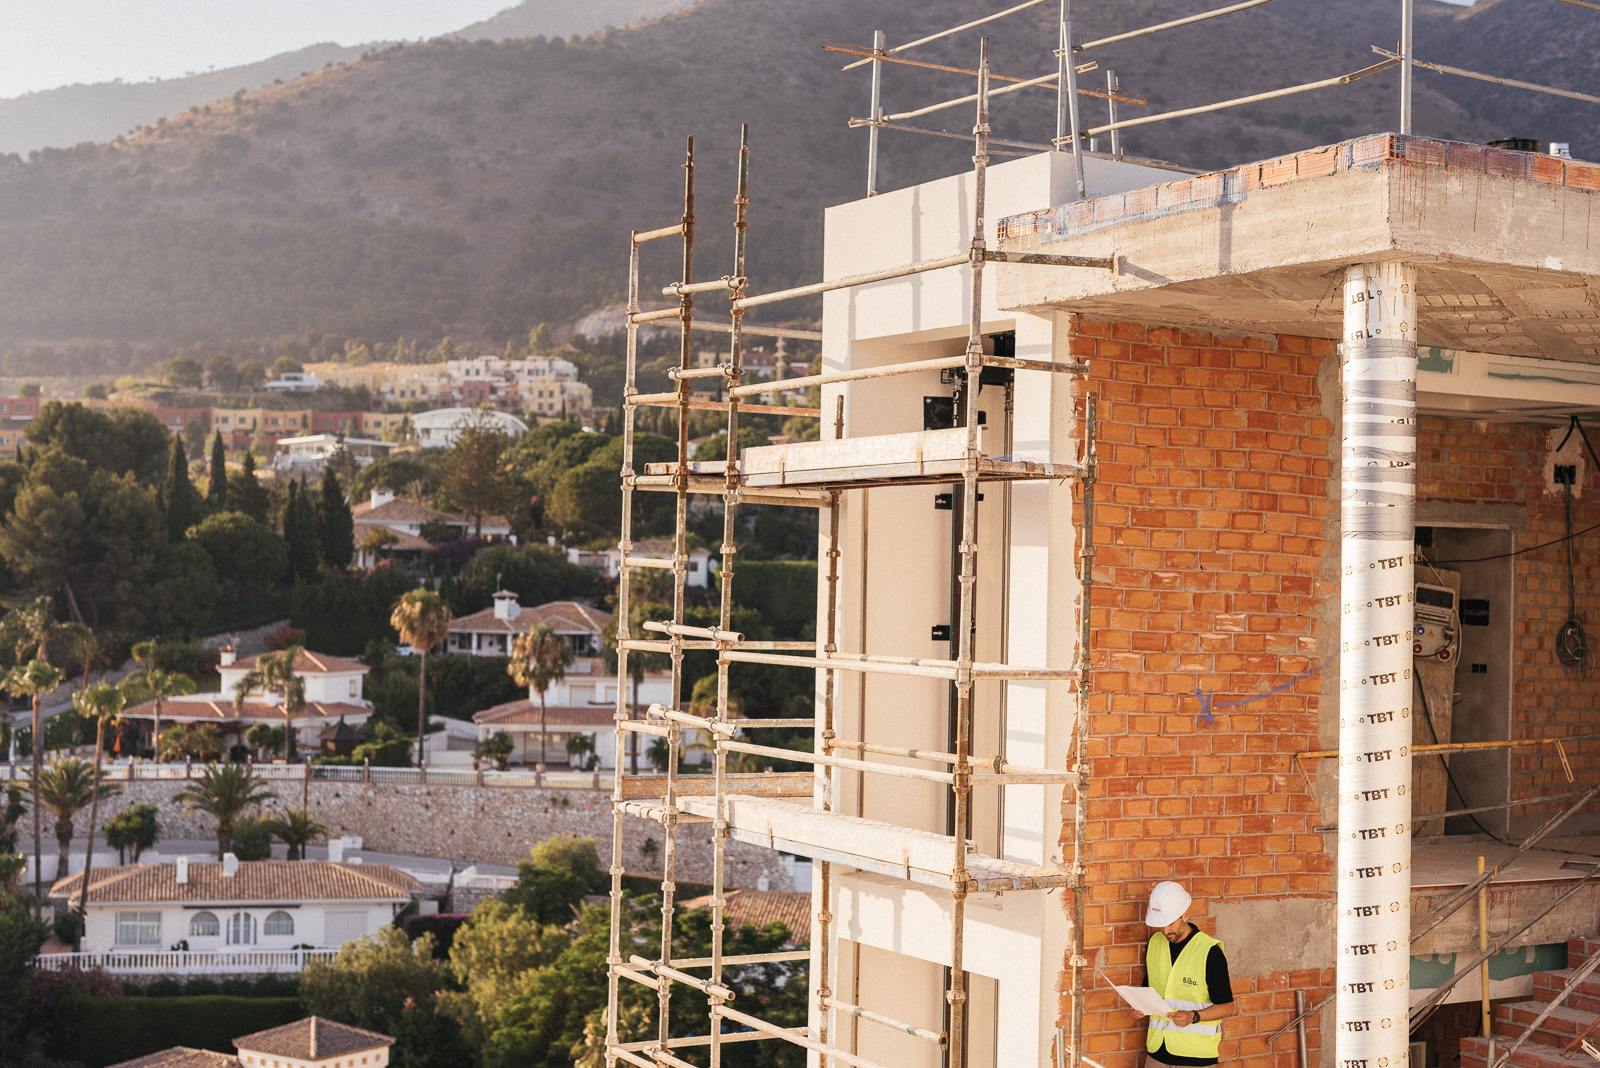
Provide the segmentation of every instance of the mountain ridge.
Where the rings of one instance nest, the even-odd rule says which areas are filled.
[[[813,280],[820,270],[821,210],[862,194],[866,132],[845,127],[866,111],[866,70],[838,73],[847,59],[820,50],[827,39],[868,42],[879,27],[896,43],[972,17],[965,0],[703,0],[628,28],[571,39],[447,40],[395,47],[169,120],[106,145],[52,151],[0,170],[0,341],[55,344],[101,338],[120,345],[189,346],[317,332],[386,343],[400,336],[494,344],[621,299],[629,231],[670,223],[679,216],[684,135],[695,132],[701,164],[699,274],[712,277],[731,268],[727,229],[739,123],[752,124],[752,192],[749,275],[761,289]],[[1271,6],[1095,52],[1095,57],[1161,112],[1369,67],[1373,43],[1391,47],[1399,17],[1364,0],[1279,0]],[[1346,87],[1129,131],[1125,151],[1208,169],[1394,127],[1397,74],[1389,72]],[[1496,120],[1466,105],[1465,82],[1418,73],[1417,132],[1472,141],[1525,130],[1535,112],[1524,103]],[[1456,7],[1419,5],[1419,48],[1447,58],[1477,45],[1484,19],[1505,8],[1563,65],[1583,66],[1540,29],[1568,24],[1521,0],[1508,0],[1464,20]],[[881,188],[905,186],[966,167],[968,145],[889,131],[882,136]],[[1053,16],[1041,7],[987,26],[996,71],[1026,77],[1052,68]],[[1089,39],[1205,9],[1204,0],[1078,0],[1078,26]],[[883,72],[886,110],[922,105],[970,91],[963,77],[894,65]],[[1040,142],[1053,130],[1054,92],[1032,91],[996,99],[996,135]],[[976,33],[919,48],[917,58],[964,68],[975,61]],[[915,121],[963,133],[971,124],[965,106]],[[675,269],[669,254],[647,251],[646,283],[659,284]],[[1567,136],[1579,153],[1600,153],[1600,136]],[[1553,129],[1568,122],[1559,106],[1540,119]],[[1088,121],[1101,121],[1103,104],[1085,101]]]

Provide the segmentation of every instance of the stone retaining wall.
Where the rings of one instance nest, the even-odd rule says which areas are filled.
[[[333,836],[360,835],[367,850],[508,865],[527,859],[531,845],[562,831],[595,838],[603,864],[609,864],[613,824],[610,789],[496,787],[316,781],[309,783],[308,805]],[[133,803],[156,804],[162,838],[203,839],[215,836],[215,822],[203,814],[188,814],[171,797],[186,784],[183,780],[137,780],[119,783],[122,792],[102,803],[102,820]],[[791,888],[775,851],[730,840],[726,851],[725,876],[727,886],[755,889],[759,878],[769,878],[772,890]],[[630,874],[659,875],[664,831],[659,825],[629,817],[625,829],[624,866]],[[709,824],[691,824],[678,829],[678,880],[708,883],[713,879]],[[267,783],[286,805],[301,805],[303,783],[287,781]],[[87,829],[87,812],[77,817],[78,836]]]

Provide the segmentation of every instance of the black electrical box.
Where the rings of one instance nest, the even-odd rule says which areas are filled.
[[[1463,625],[1472,626],[1490,626],[1490,601],[1486,599],[1462,599],[1460,603],[1460,620]]]
[[[933,625],[931,633],[931,640],[937,642],[947,642],[951,640],[951,627],[948,623],[941,625]]]
[[[923,427],[924,431],[950,429],[956,427],[956,402],[954,397],[944,396],[924,396],[923,401]]]

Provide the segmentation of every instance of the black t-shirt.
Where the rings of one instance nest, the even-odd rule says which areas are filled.
[[[1234,1001],[1226,957],[1220,945],[1214,945],[1208,954],[1205,967],[1208,999],[1212,1004],[1228,1004]],[[1164,1064],[1185,1068],[1195,1068],[1218,1064],[1217,1059],[1180,1056],[1169,1052],[1164,1045],[1156,1051],[1148,1054],[1150,1058]],[[1198,930],[1191,922],[1189,935],[1181,942],[1176,944],[1168,943],[1172,962],[1175,963]],[[1148,974],[1141,985],[1150,986]]]

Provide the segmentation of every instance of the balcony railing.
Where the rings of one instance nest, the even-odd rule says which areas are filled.
[[[144,974],[181,975],[283,973],[297,973],[310,960],[331,960],[338,954],[338,948],[284,950],[162,951],[121,950],[106,952],[44,954],[36,957],[36,968],[46,971],[63,971],[99,969],[112,974]]]
[[[548,770],[541,774],[529,767],[504,771],[455,767],[446,768],[378,767],[340,765],[262,764],[251,765],[253,777],[272,781],[303,782],[308,776],[314,781],[404,783],[411,784],[534,788],[611,789],[611,772],[602,772],[598,777],[592,772],[565,770]],[[199,763],[140,763],[105,764],[102,774],[107,781],[160,780],[180,780],[200,777],[205,765]],[[27,781],[27,764],[0,764],[0,782]]]

